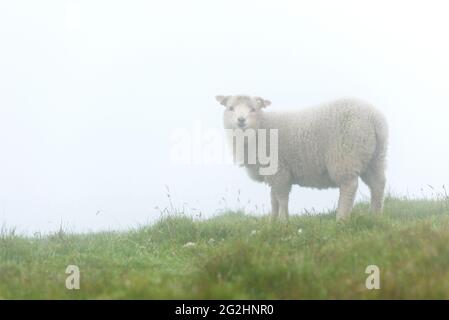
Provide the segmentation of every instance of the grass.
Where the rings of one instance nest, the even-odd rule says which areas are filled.
[[[336,223],[334,214],[292,216],[288,225],[280,223],[270,223],[267,217],[257,217],[238,212],[231,212],[206,220],[198,220],[180,215],[164,217],[156,224],[127,232],[107,232],[91,234],[69,234],[61,232],[48,236],[22,237],[4,229],[0,233],[0,298],[9,299],[266,299],[449,299],[449,204],[447,200],[414,200],[390,198],[386,202],[384,216],[378,217],[369,216],[366,203],[357,205],[353,218],[345,223]],[[368,265],[376,265],[380,268],[381,290],[367,290],[365,286],[366,275],[365,270]],[[65,288],[67,265],[78,265],[81,273],[81,290],[71,290]]]

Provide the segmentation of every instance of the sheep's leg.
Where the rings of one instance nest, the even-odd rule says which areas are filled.
[[[353,207],[358,186],[358,178],[357,177],[346,180],[340,184],[340,195],[338,204],[337,215],[337,220],[341,220],[345,219],[349,217]]]
[[[271,218],[272,220],[276,220],[279,216],[279,201],[278,201],[276,196],[272,188],[271,190],[271,207],[272,205]]]
[[[275,176],[270,177],[269,181],[271,188],[271,197],[273,209],[273,214],[277,212],[276,216],[281,218],[283,220],[288,220],[288,214],[289,216],[288,207],[289,195],[292,187],[290,175],[288,171],[279,170]]]
[[[282,188],[281,189],[278,185],[277,187],[272,187],[272,204],[274,203],[273,209],[273,213],[277,211],[277,213],[276,217],[280,217],[283,221],[288,221],[289,214],[288,205],[289,199],[289,195],[291,188],[291,186],[286,186]]]
[[[362,180],[367,184],[370,190],[371,196],[371,212],[374,214],[379,214],[383,211],[384,196],[386,181],[385,173],[384,170],[375,170],[371,169],[361,176]]]
[[[288,221],[289,217],[289,211],[288,209],[289,195],[287,194],[283,195],[281,195],[278,197],[279,205],[279,215],[282,220],[287,221]]]
[[[380,181],[372,187],[370,187],[371,193],[371,212],[375,214],[380,214],[383,210],[384,198],[385,184],[386,184],[384,179],[384,181]]]

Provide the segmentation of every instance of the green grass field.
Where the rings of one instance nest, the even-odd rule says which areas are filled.
[[[384,215],[380,217],[369,216],[366,203],[357,205],[353,219],[345,223],[337,223],[333,213],[310,216],[292,216],[289,224],[271,223],[267,217],[257,217],[238,212],[225,214],[206,220],[197,221],[183,216],[164,217],[156,224],[127,232],[110,232],[78,235],[61,232],[50,236],[34,237],[17,236],[11,231],[3,230],[0,235],[0,298],[9,299],[220,299],[377,299],[429,298],[449,299],[449,202],[444,200],[413,200],[388,198],[386,202]],[[381,290],[368,290],[365,286],[366,275],[365,270],[368,265],[376,265],[380,268]],[[81,289],[70,291],[65,286],[67,265],[77,265],[81,273]],[[195,244],[185,246],[189,241]]]

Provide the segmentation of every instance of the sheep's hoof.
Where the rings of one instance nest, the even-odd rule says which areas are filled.
[[[341,222],[343,223],[349,221],[351,217],[351,215],[337,215],[336,220],[337,222]]]
[[[287,224],[289,221],[289,217],[276,215],[271,215],[270,217],[270,221],[274,223],[280,223]]]

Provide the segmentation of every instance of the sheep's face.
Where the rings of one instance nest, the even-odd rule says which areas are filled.
[[[236,96],[216,96],[216,100],[226,108],[224,112],[224,127],[227,129],[239,129],[243,130],[252,129],[258,129],[262,114],[264,108],[271,104],[271,102],[259,97],[253,97],[241,95]]]

